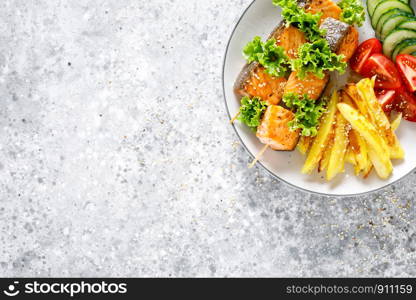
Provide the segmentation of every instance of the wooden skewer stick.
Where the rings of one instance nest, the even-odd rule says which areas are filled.
[[[230,122],[232,125],[239,116],[240,114],[240,110],[230,121]]]
[[[256,156],[252,163],[249,164],[248,168],[250,169],[254,167],[261,157],[265,152],[268,149],[269,145],[265,145],[262,149]]]

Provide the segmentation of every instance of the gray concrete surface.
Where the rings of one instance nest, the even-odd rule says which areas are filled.
[[[248,157],[227,121],[221,91],[221,66],[226,44],[233,27],[250,0],[210,1],[175,0],[127,1],[41,1],[5,0],[0,2],[0,276],[416,276],[415,255],[416,243],[414,174],[387,190],[363,197],[349,198],[327,198],[299,192],[272,178],[262,169],[247,170]]]

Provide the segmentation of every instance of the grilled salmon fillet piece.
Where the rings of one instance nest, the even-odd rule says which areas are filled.
[[[283,93],[285,85],[286,85],[287,79],[283,77],[275,77],[270,75],[266,73],[264,67],[259,66],[253,70],[251,76],[247,80],[244,85],[243,89],[247,93],[249,97],[259,97],[270,105],[275,105],[279,103],[282,98]]]
[[[307,2],[306,7],[306,12],[309,12],[313,14],[322,13],[321,20],[321,22],[325,20],[326,18],[330,17],[336,19],[340,19],[340,17],[342,10],[337,4],[330,0],[311,0]]]
[[[304,33],[295,27],[291,25],[289,26],[284,28],[276,39],[276,44],[284,49],[287,56],[291,59],[293,59],[297,57],[297,52],[299,48],[302,44],[306,43],[306,39]]]
[[[266,144],[274,150],[285,151],[289,151],[293,150],[298,142],[299,136],[299,130],[295,131],[291,131],[287,123],[294,119],[294,113],[280,106],[274,105],[270,105],[267,109],[264,114],[260,125],[257,130],[257,134],[256,135],[262,143]]]
[[[357,29],[353,26],[349,26],[349,27],[348,31],[346,35],[342,40],[338,49],[337,53],[338,55],[342,54],[345,56],[344,61],[348,62],[353,55],[358,47],[359,41],[359,34]]]
[[[301,96],[308,95],[310,99],[315,100],[319,98],[326,86],[329,80],[329,73],[326,73],[323,79],[321,79],[315,75],[311,73],[307,73],[304,79],[299,79],[296,71],[291,73],[285,86],[284,95],[291,93]]]

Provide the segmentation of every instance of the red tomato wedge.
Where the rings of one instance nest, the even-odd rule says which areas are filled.
[[[358,73],[361,73],[363,67],[367,60],[372,54],[377,53],[382,53],[382,46],[379,40],[375,38],[374,38],[367,40],[360,44],[354,54],[350,60],[350,63],[351,69]]]
[[[364,65],[362,69],[360,74],[365,77],[370,77],[376,76],[375,88],[382,89],[397,89],[401,87],[401,83],[400,76],[393,62],[385,56],[379,53],[375,53],[370,56]]]
[[[416,57],[406,54],[399,54],[396,58],[396,63],[401,76],[409,92],[415,92],[416,90]]]
[[[407,120],[409,121],[416,122],[416,96],[406,90],[406,89],[402,88],[397,91],[397,95],[395,103],[395,109],[403,113],[403,117]]]
[[[396,91],[394,90],[375,90],[375,94],[376,94],[378,100],[382,107],[384,112],[389,113],[393,108],[393,104],[396,98]]]

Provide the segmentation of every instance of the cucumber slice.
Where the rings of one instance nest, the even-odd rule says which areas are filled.
[[[370,18],[372,18],[374,12],[376,7],[379,3],[383,1],[384,0],[367,0],[367,8]],[[409,4],[409,0],[398,0],[406,4]],[[373,27],[374,29],[374,26]]]
[[[377,24],[383,23],[384,21],[384,20],[388,19],[390,15],[403,11],[398,8],[394,8],[394,9],[389,10],[382,14],[378,20],[377,20],[374,18],[371,19],[371,24],[374,30],[378,29],[377,28]]]
[[[377,24],[377,23],[383,14],[387,12],[396,8],[400,9],[403,11],[413,14],[413,9],[407,4],[397,0],[385,0],[377,4],[377,5],[372,16],[372,23]]]
[[[412,29],[416,29],[416,17],[412,17],[402,22],[398,25],[398,28]]]
[[[388,19],[381,25],[381,29],[379,33],[380,40],[384,40],[387,35],[392,31],[398,28],[397,25],[415,16],[406,12],[404,12],[393,15]]]
[[[416,38],[416,30],[400,28],[398,28],[389,33],[386,37],[383,44],[383,53],[387,56],[391,58],[392,58],[392,54],[394,49],[399,43],[403,41],[403,40]]]
[[[383,0],[367,0],[367,9],[370,17],[371,17],[374,11],[374,10],[378,3],[382,1]]]
[[[416,51],[416,39],[406,39],[408,40],[404,40],[396,46],[393,52],[393,56],[394,58],[399,54],[406,54],[415,53]]]
[[[381,35],[381,30],[383,25],[388,19],[401,15],[409,16],[409,17],[413,16],[413,15],[398,8],[397,8],[390,10],[383,14],[379,19],[375,27],[373,25],[373,27],[378,35]]]

